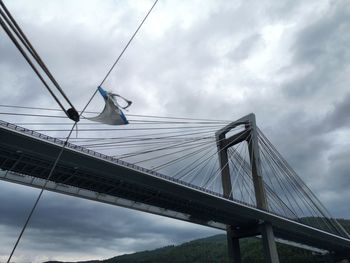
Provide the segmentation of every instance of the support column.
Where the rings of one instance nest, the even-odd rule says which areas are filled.
[[[251,128],[250,137],[247,139],[248,145],[251,165],[252,175],[255,193],[256,203],[258,208],[265,210],[268,208],[267,204],[267,200],[264,187],[262,175],[260,155],[259,148],[256,122],[254,114],[249,114],[249,122],[246,126],[246,128]],[[279,259],[272,226],[270,223],[266,222],[261,225],[261,230],[264,252],[266,263],[279,263]]]
[[[261,166],[257,130],[256,122],[254,114],[250,114],[224,127],[216,133],[216,137],[221,173],[222,184],[224,197],[232,200],[232,188],[228,160],[227,149],[232,146],[243,141],[247,141],[249,150],[250,159],[255,195],[257,207],[263,210],[267,210],[268,206],[264,188]],[[273,230],[272,226],[269,222],[265,222],[260,226],[259,231],[262,235],[265,256],[267,263],[279,263],[278,255]],[[227,226],[227,234],[229,261],[231,263],[240,263],[241,261],[239,243],[239,237],[241,236],[235,234],[235,229],[231,226]],[[245,130],[234,135],[228,138],[225,137],[229,131],[240,125],[245,125]]]
[[[251,128],[250,135],[247,139],[248,146],[249,150],[250,163],[251,163],[252,176],[257,207],[266,211],[267,207],[267,202],[263,183],[261,165],[260,155],[258,141],[257,130],[255,118],[255,114],[249,114],[249,124],[246,125],[246,129]]]
[[[265,262],[268,263],[278,263],[279,259],[276,244],[272,226],[270,223],[265,223],[261,228],[262,239],[265,258]]]
[[[225,198],[232,199],[232,187],[230,175],[227,151],[227,147],[225,145],[225,135],[221,135],[223,134],[217,136],[216,141],[217,139],[217,146],[218,150],[219,158],[221,173],[221,177],[223,190],[223,194]]]
[[[235,237],[233,233],[232,226],[227,226],[227,243],[228,251],[229,263],[241,263],[241,258],[240,247],[239,238]]]
[[[221,171],[221,175],[224,198],[225,197],[229,199],[232,199],[232,187],[229,168],[227,149],[223,142],[225,138],[225,134],[219,134],[216,139],[217,141],[217,146],[219,155],[219,159]],[[239,239],[233,235],[233,231],[232,226],[228,225],[226,227],[227,239],[227,243],[228,255],[229,263],[241,263],[240,247],[239,243]]]

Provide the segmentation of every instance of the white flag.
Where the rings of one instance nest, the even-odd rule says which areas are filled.
[[[98,116],[86,118],[87,119],[93,121],[111,125],[125,125],[129,123],[121,109],[120,109],[115,97],[117,96],[120,97],[119,95],[106,91],[100,87],[98,87],[98,89],[105,101],[105,106],[103,110]],[[130,107],[131,102],[123,98],[129,104],[125,107],[126,109],[129,105]]]

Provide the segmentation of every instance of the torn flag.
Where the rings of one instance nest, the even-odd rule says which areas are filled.
[[[118,95],[107,91],[102,88],[103,87],[98,87],[98,90],[104,99],[105,101],[105,106],[103,110],[98,116],[86,118],[87,119],[93,121],[111,125],[125,125],[129,123],[125,116],[121,110],[119,105],[115,98],[116,96],[120,97],[122,97]],[[123,108],[127,108],[131,103],[131,102],[125,99],[128,104],[128,106]]]

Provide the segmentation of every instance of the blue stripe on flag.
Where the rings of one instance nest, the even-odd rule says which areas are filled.
[[[102,96],[103,96],[106,101],[108,97],[108,94],[102,87],[98,87],[98,90]]]

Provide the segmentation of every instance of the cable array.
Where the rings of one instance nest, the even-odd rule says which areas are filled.
[[[195,185],[207,190],[222,194],[221,169],[218,158],[218,150],[215,132],[230,122],[223,120],[184,118],[165,116],[155,116],[136,114],[127,114],[131,124],[124,127],[112,127],[82,119],[77,136],[69,141],[80,146],[112,156],[124,161],[171,176],[186,183]],[[343,228],[330,214],[262,132],[258,129],[258,139],[265,192],[269,211],[290,219],[336,234],[347,237],[347,233]],[[251,142],[250,139],[234,145],[227,150],[228,156],[228,162],[224,165],[229,167],[232,186],[232,191],[229,198],[236,201],[252,206],[256,206],[256,202],[248,146]],[[33,130],[47,133],[59,138],[68,130],[62,127],[70,123],[58,118],[51,118],[44,122],[37,120],[37,116],[49,116],[56,110],[49,108],[14,108],[17,106],[0,105],[0,108],[7,109],[0,113],[11,119],[14,113],[21,114],[21,109],[27,112],[26,116],[18,115],[22,117],[15,124],[25,126]],[[237,127],[230,132],[239,132],[241,128]],[[243,132],[241,136],[248,135]]]
[[[310,189],[302,180],[262,132],[259,129],[258,134],[262,165],[265,182],[269,187],[297,217],[295,218],[300,222],[344,237],[349,238],[349,235],[336,219],[334,219],[321,202]]]
[[[237,143],[227,149],[228,162],[221,168],[218,157],[219,153],[215,132],[228,124],[226,120],[201,119],[135,114],[128,114],[130,125],[116,127],[90,122],[82,118],[80,128],[76,137],[71,138],[70,142],[92,150],[100,152],[130,163],[170,176],[189,185],[193,185],[223,195],[221,172],[225,167],[229,167],[232,189],[229,198],[237,202],[251,206],[256,207],[256,201],[250,160],[252,159],[248,147],[252,143],[249,128],[242,133],[242,127],[238,126],[229,132],[242,134],[236,138]],[[265,194],[268,206],[267,211],[319,229],[342,236],[348,237],[347,233],[339,223],[335,220],[262,132],[258,128],[257,132]],[[69,122],[60,118],[48,118],[45,122],[38,120],[37,115],[49,116],[54,113],[55,109],[47,108],[13,108],[17,106],[1,105],[3,117],[11,119],[14,113],[21,114],[21,110],[26,111],[27,115],[17,115],[15,124],[21,125],[33,130],[47,133],[48,135],[63,138],[66,131],[65,126]],[[247,138],[243,142],[240,137]]]

